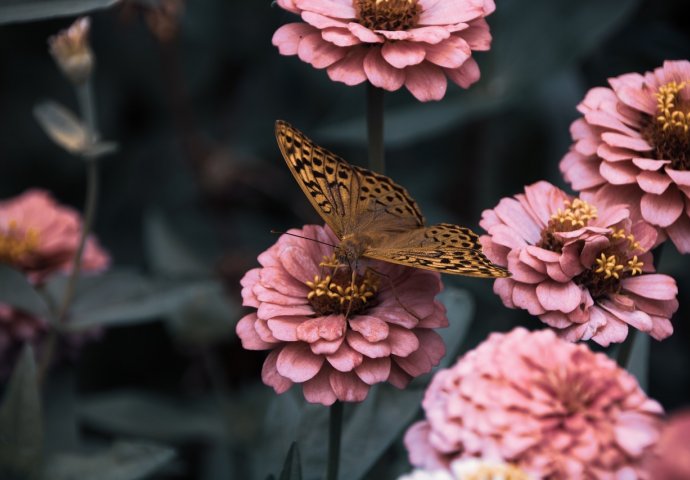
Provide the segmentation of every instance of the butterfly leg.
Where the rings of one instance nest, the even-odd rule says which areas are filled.
[[[422,321],[422,318],[413,311],[407,307],[405,305],[398,296],[396,290],[395,286],[390,276],[384,273],[378,271],[369,266],[366,268],[366,272],[371,272],[387,280],[392,291],[394,297],[403,310],[412,316],[419,321]]]
[[[357,271],[357,262],[355,262],[354,269],[350,263],[351,274],[350,293],[350,297],[347,309],[345,314],[345,318],[348,318],[351,310],[353,301],[353,297],[355,290]]]

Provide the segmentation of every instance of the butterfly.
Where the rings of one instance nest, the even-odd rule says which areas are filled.
[[[301,132],[284,121],[278,120],[275,126],[275,135],[282,154],[290,170],[312,205],[340,240],[335,251],[336,258],[343,264],[353,265],[362,257],[418,268],[466,276],[495,278],[510,276],[507,270],[492,263],[482,252],[478,236],[468,228],[446,223],[428,226],[418,206],[405,189],[387,177],[364,168],[348,164],[345,160],[313,142]]]

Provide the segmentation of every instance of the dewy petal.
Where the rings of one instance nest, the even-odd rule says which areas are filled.
[[[471,51],[469,46],[465,40],[461,37],[453,36],[446,40],[434,45],[430,45],[426,47],[426,60],[432,63],[445,68],[452,69],[461,67],[466,60],[471,56]]]
[[[311,34],[318,32],[315,28],[307,24],[299,22],[301,23],[291,23],[281,26],[274,34],[272,38],[272,44],[277,47],[282,55],[293,55],[297,54],[299,45],[302,39]]]
[[[442,70],[438,67],[427,62],[419,64],[405,68],[406,78],[405,85],[417,100],[424,102],[442,99],[445,94],[447,86],[446,78]]]
[[[341,2],[334,0],[295,0],[295,4],[299,9],[318,13],[330,17],[345,19],[352,19],[356,18],[356,12],[354,6],[348,2]]]
[[[389,64],[398,69],[402,69],[408,66],[420,64],[425,59],[426,51],[422,45],[415,43],[405,41],[393,42],[395,43],[388,42],[383,45],[381,51],[383,57]]]
[[[643,218],[650,223],[662,227],[667,227],[671,225],[680,217],[684,210],[684,203],[680,193],[676,188],[669,188],[661,195],[656,195],[647,193],[642,196],[640,207]]]
[[[334,81],[338,81],[350,86],[357,85],[367,80],[367,77],[363,67],[364,58],[369,51],[364,47],[355,47],[350,49],[344,58],[327,68],[328,76]]]
[[[375,86],[390,91],[395,91],[402,87],[405,81],[405,75],[403,71],[392,66],[383,59],[380,48],[371,48],[364,60],[364,70],[370,82]]]
[[[320,369],[324,361],[324,358],[313,354],[307,344],[301,343],[291,343],[284,346],[277,357],[276,367],[279,374],[291,380],[296,383],[302,383],[314,377]]]
[[[320,32],[306,36],[300,43],[298,50],[298,55],[301,60],[310,64],[315,68],[322,69],[330,66],[344,57],[347,52],[345,48],[338,47],[328,42],[323,39]]]

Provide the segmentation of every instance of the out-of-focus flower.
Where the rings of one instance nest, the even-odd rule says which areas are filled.
[[[94,56],[89,44],[90,20],[87,16],[78,19],[67,29],[60,32],[56,35],[49,38],[49,49],[51,54],[66,77],[73,83],[77,85],[82,84],[90,77],[94,66]]]
[[[451,461],[461,458],[500,458],[537,478],[562,479],[629,479],[646,478],[641,468],[643,456],[658,438],[663,410],[659,404],[645,395],[635,378],[603,354],[591,352],[585,345],[568,343],[560,339],[550,330],[531,332],[518,328],[507,334],[493,334],[484,342],[461,358],[454,366],[436,373],[422,401],[427,419],[412,425],[405,435],[405,443],[412,464],[418,467],[447,469]]]
[[[495,10],[494,0],[463,0],[447,1],[425,0],[276,0],[279,6],[300,16],[304,22],[286,24],[277,30],[273,37],[273,43],[283,55],[294,55],[318,69],[326,68],[330,79],[354,86],[368,80],[371,84],[389,91],[396,91],[404,85],[419,101],[439,100],[446,94],[447,78],[466,89],[480,78],[479,68],[472,56],[472,51],[489,50],[491,41],[490,29],[484,18]]]
[[[330,405],[337,400],[355,402],[364,400],[371,386],[386,381],[401,389],[413,378],[430,371],[440,360],[445,352],[443,341],[433,329],[447,326],[446,309],[434,298],[442,289],[439,273],[368,260],[360,261],[360,270],[352,272],[349,267],[336,264],[333,246],[339,241],[329,229],[317,226],[306,226],[301,230],[291,230],[258,257],[261,267],[249,271],[241,280],[243,304],[258,310],[240,319],[236,329],[244,348],[251,350],[271,350],[264,364],[262,374],[263,382],[282,394],[295,383],[301,384],[306,401]]]
[[[531,477],[517,467],[498,461],[492,461],[471,458],[456,460],[450,464],[450,470],[441,469],[431,470],[418,469],[409,474],[402,476],[397,480],[530,480]]]
[[[648,222],[667,234],[682,254],[690,252],[690,126],[690,61],[665,61],[663,66],[645,74],[629,73],[609,80],[610,88],[601,87],[590,90],[577,109],[584,115],[572,124],[571,133],[575,142],[559,166],[567,181],[587,199],[595,193],[609,203],[625,203]]]
[[[513,277],[495,280],[494,289],[507,307],[525,309],[553,328],[564,338],[571,341],[591,339],[604,346],[625,340],[630,325],[660,341],[673,333],[670,318],[678,307],[676,282],[670,276],[655,273],[650,249],[657,240],[656,230],[644,222],[632,220],[627,205],[599,205],[597,197],[590,203],[569,196],[555,186],[543,181],[525,187],[525,193],[501,200],[494,209],[484,211],[480,224],[489,234],[481,237],[484,252],[491,261],[508,268]]]
[[[47,191],[32,189],[12,199],[0,201],[0,263],[5,263],[25,272],[32,283],[41,283],[50,275],[56,272],[66,272],[70,270],[80,241],[81,233],[81,221],[77,212],[70,208],[58,205]],[[109,263],[109,256],[102,249],[94,238],[89,238],[85,248],[82,264],[82,272],[97,272],[105,270]]]
[[[656,480],[686,480],[690,478],[690,411],[686,411],[672,415],[663,428],[660,437],[653,450],[649,452],[645,468],[648,473],[649,478]]]

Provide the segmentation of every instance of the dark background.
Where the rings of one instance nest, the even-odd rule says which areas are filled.
[[[256,264],[256,256],[277,239],[268,232],[319,221],[283,163],[273,136],[273,121],[283,118],[354,163],[365,164],[364,122],[365,88],[337,84],[295,57],[281,57],[269,40],[277,27],[296,18],[265,0],[189,0],[179,17],[132,1],[92,16],[92,45],[97,57],[95,84],[99,126],[104,138],[118,142],[119,152],[102,160],[102,188],[95,231],[118,267],[131,267],[153,277],[211,278],[223,283],[225,296],[165,318],[109,329],[101,339],[88,345],[76,361],[56,369],[44,404],[59,418],[67,408],[79,427],[81,447],[120,436],[150,439],[177,447],[178,458],[155,478],[175,479],[260,478],[256,464],[281,464],[285,450],[265,443],[264,416],[277,414],[271,409],[272,391],[259,383],[264,352],[243,352],[233,332],[240,310],[239,278]],[[519,193],[525,185],[544,178],[564,188],[557,164],[570,146],[569,125],[577,116],[575,107],[590,87],[604,85],[608,77],[654,69],[666,59],[690,59],[690,18],[682,0],[497,0],[497,12],[488,18],[494,38],[492,51],[476,54],[483,80],[466,92],[453,85],[442,102],[419,105],[405,89],[386,96],[387,174],[409,189],[430,221],[458,222],[476,228],[483,209],[495,207],[501,197]],[[77,110],[76,98],[47,52],[46,38],[69,25],[71,18],[0,26],[0,198],[15,196],[31,186],[49,189],[60,201],[81,208],[85,183],[84,165],[51,143],[33,118],[32,107],[48,97]],[[689,307],[690,261],[667,246],[659,270],[677,278],[681,306],[674,318],[675,335],[661,343],[652,340],[649,355],[648,392],[671,412],[690,403]],[[507,330],[518,323],[536,329],[543,325],[523,312],[505,309],[487,281],[445,277],[446,285],[469,291],[475,304],[474,323],[458,350],[470,349],[491,331]],[[408,468],[396,441],[370,478],[380,478]],[[48,442],[64,443],[67,433],[60,425],[49,430]]]

